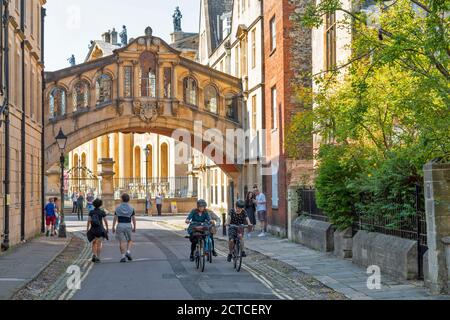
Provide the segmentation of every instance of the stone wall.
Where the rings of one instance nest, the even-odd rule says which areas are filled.
[[[352,261],[356,264],[365,267],[373,265],[379,266],[382,272],[390,275],[398,279],[405,280],[417,279],[418,273],[417,242],[412,240],[404,239],[398,237],[371,232],[363,231],[358,231],[353,240]]]
[[[329,252],[334,250],[334,233],[335,229],[330,223],[311,219],[303,217],[299,217],[293,222],[292,239],[293,241],[304,245],[310,248],[320,251],[325,252]]]
[[[353,239],[352,228],[349,228],[343,231],[337,230],[334,233],[334,255],[342,259],[352,258]]]
[[[178,214],[182,215],[186,214],[187,215],[192,209],[196,207],[196,203],[197,199],[195,198],[191,198],[189,199],[164,199],[163,204],[162,211],[163,215],[169,214],[173,214],[171,210],[171,204],[174,200],[177,204],[177,208]],[[145,212],[145,200],[130,200],[130,204],[135,208],[137,215],[143,215]],[[157,215],[156,205],[153,198],[152,200],[152,207],[149,211],[149,215]],[[117,206],[122,202],[119,200],[115,200],[115,205]]]

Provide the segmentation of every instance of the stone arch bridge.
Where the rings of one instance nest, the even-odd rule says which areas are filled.
[[[242,84],[238,79],[183,57],[182,53],[172,48],[161,39],[152,35],[151,28],[146,28],[146,35],[132,40],[129,44],[114,51],[112,55],[95,59],[79,65],[45,74],[46,86],[44,94],[44,111],[47,118],[45,122],[45,169],[48,174],[47,189],[57,190],[58,179],[50,179],[51,172],[55,173],[59,162],[60,152],[55,138],[61,128],[68,138],[65,152],[70,151],[91,140],[112,133],[145,133],[149,132],[169,136],[176,130],[182,129],[194,136],[195,123],[200,121],[203,132],[212,128],[224,135],[228,129],[242,129],[243,111],[241,99],[242,95]],[[228,164],[225,160],[217,165],[238,185],[240,165]],[[105,178],[114,174],[112,170],[111,159],[100,159],[101,171]],[[203,152],[209,143],[205,142],[198,149]],[[217,150],[225,157],[227,150]],[[110,192],[103,187],[103,194]]]

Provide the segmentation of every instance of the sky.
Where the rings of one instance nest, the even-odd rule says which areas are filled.
[[[128,39],[144,35],[144,31],[147,26],[152,27],[154,35],[170,43],[170,34],[173,30],[172,16],[176,7],[179,6],[183,16],[182,23],[182,29],[186,32],[198,32],[199,26],[200,0],[48,0],[45,6],[47,13],[45,21],[45,61],[46,71],[53,71],[71,66],[67,60],[71,55],[75,55],[77,64],[83,62],[88,52],[88,46],[91,40],[100,40],[103,33],[114,28],[120,33],[124,24],[128,27]]]

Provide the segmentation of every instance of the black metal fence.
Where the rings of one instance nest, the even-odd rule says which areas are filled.
[[[308,216],[313,219],[323,221],[328,221],[328,218],[324,212],[318,208],[316,201],[316,190],[310,186],[302,187],[297,190],[298,200],[299,198],[298,205],[298,215]]]
[[[121,194],[128,193],[132,199],[145,199],[147,192],[150,197],[154,197],[159,193],[164,194],[166,198],[186,198],[197,197],[198,183],[198,178],[192,177],[170,177],[166,178],[160,177],[151,177],[147,178],[118,178],[114,179],[114,195],[116,199],[120,199]]]
[[[385,234],[411,240],[417,241],[418,271],[419,279],[423,279],[423,256],[428,248],[427,243],[427,235],[426,216],[424,204],[424,196],[422,187],[416,185],[416,190],[412,195],[416,201],[414,205],[398,201],[394,201],[391,205],[378,215],[367,215],[363,212],[357,212],[357,218],[353,226],[353,232],[355,233],[360,230]]]
[[[423,188],[417,186],[414,194],[410,194],[415,200],[415,204],[392,201],[393,203],[388,206],[376,215],[368,215],[360,210],[354,209],[355,220],[353,226],[353,233],[362,230],[390,235],[406,239],[417,241],[418,271],[419,275],[419,279],[423,279],[423,256],[427,249],[427,235],[426,216],[425,212]],[[312,187],[302,187],[297,190],[298,200],[298,214],[309,217],[315,220],[328,221],[326,214],[317,206],[316,199],[316,190]],[[366,198],[366,202],[371,200]]]

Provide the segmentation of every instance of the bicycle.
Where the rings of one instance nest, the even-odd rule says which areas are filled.
[[[208,251],[208,256],[209,256],[208,260],[212,263],[212,245],[210,236],[210,232],[211,224],[201,223],[192,223],[193,227],[193,235],[197,240],[196,249],[194,253],[194,259],[197,269],[201,269],[201,272],[204,272],[206,261],[206,256],[205,249],[209,250]],[[209,243],[206,246],[205,243]]]
[[[234,265],[234,270],[235,268],[237,272],[240,272],[242,264],[242,252],[241,241],[239,236],[240,234],[244,234],[245,229],[251,227],[248,225],[238,225],[230,224],[229,227],[233,227],[238,229],[237,236],[234,240],[235,243],[232,254],[232,257]]]
[[[208,262],[211,263],[212,263],[213,255],[213,235],[214,235],[212,230],[211,230],[213,228],[214,228],[218,229],[220,226],[220,219],[219,222],[217,224],[213,225],[211,225],[211,229],[210,229],[208,234],[205,240],[205,252],[208,258]]]

